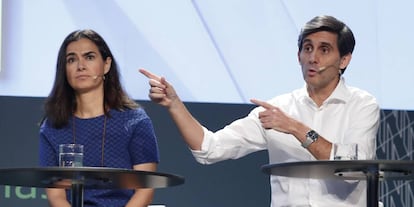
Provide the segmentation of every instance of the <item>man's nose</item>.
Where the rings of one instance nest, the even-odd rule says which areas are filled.
[[[309,60],[308,58],[309,63],[313,63],[317,62],[318,58],[316,51],[313,51],[309,53]]]

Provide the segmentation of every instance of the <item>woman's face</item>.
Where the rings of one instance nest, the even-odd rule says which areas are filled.
[[[83,38],[76,41],[69,43],[66,50],[66,71],[67,79],[69,83],[76,93],[81,93],[90,91],[99,88],[103,88],[103,76],[109,71],[111,63],[111,58],[109,57],[104,61],[97,46],[90,40],[85,38]]]

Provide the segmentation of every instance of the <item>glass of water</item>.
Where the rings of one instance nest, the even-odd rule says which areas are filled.
[[[358,144],[354,143],[334,143],[333,148],[334,146],[334,160],[357,160],[358,158]]]
[[[83,165],[83,158],[84,146],[80,144],[60,144],[59,147],[59,166],[62,167],[82,167]]]

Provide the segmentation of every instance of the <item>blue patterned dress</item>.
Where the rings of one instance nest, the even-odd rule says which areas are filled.
[[[144,163],[159,163],[159,158],[158,145],[151,120],[142,108],[122,111],[111,110],[109,115],[106,119],[106,124],[104,115],[92,118],[82,119],[75,117],[70,119],[68,125],[60,129],[53,128],[47,120],[43,123],[40,129],[39,160],[40,166],[58,166],[58,148],[59,144],[68,143],[76,143],[84,145],[84,151],[83,166],[96,167],[106,167],[132,169],[133,165]],[[84,193],[84,207],[100,206],[120,207],[126,204],[134,192],[133,190],[94,190],[86,189]],[[67,192],[68,200],[71,201],[69,192]]]

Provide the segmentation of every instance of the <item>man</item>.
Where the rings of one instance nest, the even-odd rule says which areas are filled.
[[[288,94],[280,95],[266,102],[252,99],[252,103],[259,105],[247,116],[234,122],[217,132],[213,132],[204,127],[192,116],[178,96],[171,84],[163,78],[143,69],[139,71],[149,78],[151,87],[149,97],[155,102],[166,107],[196,159],[200,163],[209,164],[228,159],[236,159],[256,151],[267,149],[270,163],[276,163],[296,161],[327,160],[333,158],[333,143],[358,143],[358,159],[375,159],[376,137],[379,124],[379,107],[374,97],[365,91],[346,85],[342,76],[351,60],[355,42],[352,31],[342,22],[331,16],[317,16],[305,24],[299,36],[298,43],[298,60],[301,65],[305,86]],[[271,175],[272,197],[272,206],[366,206],[366,182],[350,182],[334,180],[291,178]]]

